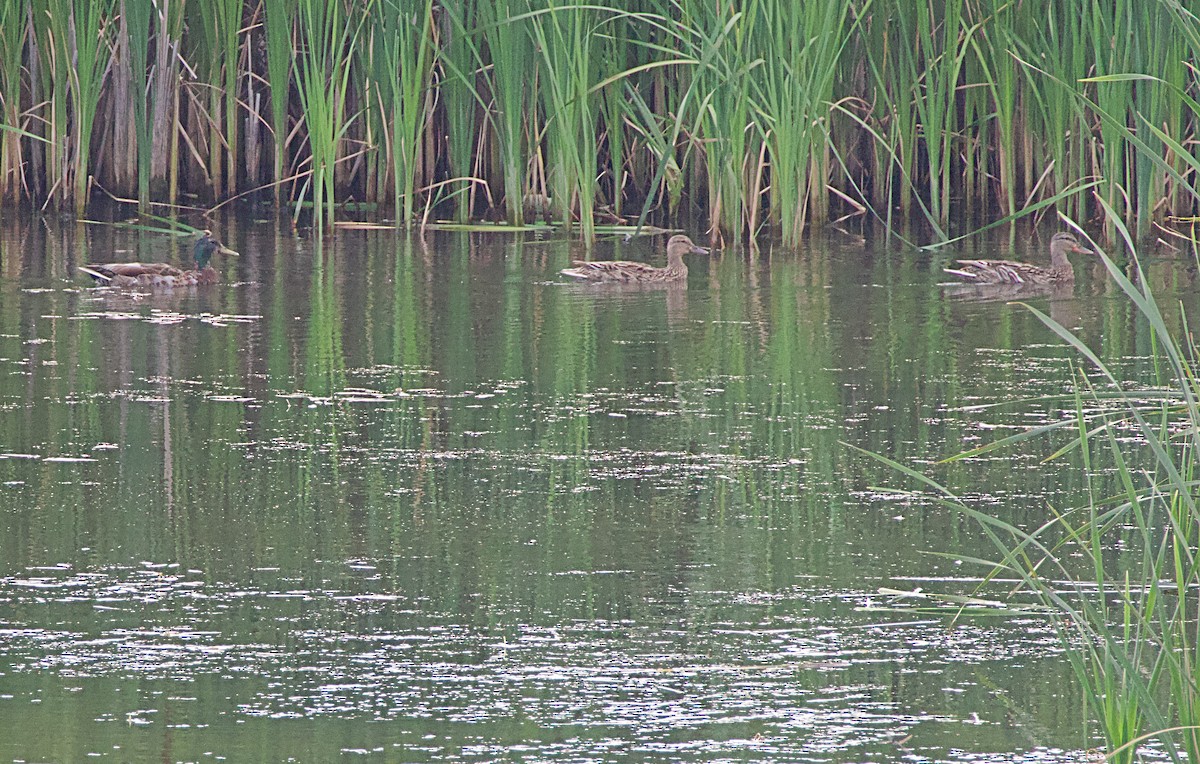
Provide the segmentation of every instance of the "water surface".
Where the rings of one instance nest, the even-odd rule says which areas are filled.
[[[805,251],[694,258],[686,290],[598,290],[560,283],[554,274],[582,252],[570,239],[343,231],[321,249],[267,222],[231,221],[217,233],[243,256],[222,260],[223,285],[155,294],[92,289],[73,269],[89,259],[169,259],[180,253],[159,235],[8,219],[0,234],[0,751],[11,760],[448,761],[1076,761],[1095,744],[1053,629],[1038,617],[949,620],[880,590],[972,593],[984,572],[962,559],[996,555],[971,521],[897,491],[904,481],[842,445],[849,442],[924,468],[1006,520],[1030,527],[1079,498],[1085,479],[1071,463],[1041,465],[1055,439],[949,466],[936,459],[1064,414],[1076,361],[1028,311],[1001,300],[948,300],[939,268],[958,252],[920,254],[886,243],[817,237]],[[1074,292],[1032,298],[1134,378],[1147,373],[1148,334],[1095,266],[1080,260]],[[1196,294],[1186,264],[1164,259],[1150,273],[1167,297]],[[653,260],[656,242],[600,242],[594,256]],[[1038,259],[1042,254],[991,242],[998,254]]]

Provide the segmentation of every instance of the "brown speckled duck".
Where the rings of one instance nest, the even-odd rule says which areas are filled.
[[[1051,263],[1049,269],[1021,262],[1002,260],[957,260],[958,268],[946,268],[945,272],[962,278],[967,281],[979,284],[1030,284],[1045,285],[1073,283],[1075,278],[1073,268],[1067,257],[1067,253],[1090,254],[1091,250],[1082,246],[1073,234],[1060,231],[1052,237],[1050,245]]]
[[[195,244],[193,251],[194,269],[181,269],[162,262],[96,263],[78,267],[79,270],[89,275],[100,285],[123,287],[167,288],[213,284],[219,282],[219,273],[209,265],[214,253],[237,255],[236,251],[226,247],[213,237],[211,231],[205,230]]]
[[[667,242],[667,267],[659,268],[638,262],[624,261],[574,261],[574,267],[561,270],[561,274],[584,282],[610,284],[653,284],[686,281],[688,270],[683,261],[683,255],[688,253],[707,254],[709,250],[694,244],[687,235],[675,235]]]

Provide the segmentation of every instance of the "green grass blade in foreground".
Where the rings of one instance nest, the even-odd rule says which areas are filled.
[[[1191,376],[1180,348],[1176,345],[1159,312],[1152,294],[1139,289],[1120,271],[1103,250],[1097,247],[1096,252],[1142,315],[1150,324],[1160,346],[1172,361],[1172,370],[1176,375],[1177,387],[1183,395],[1190,421],[1196,423],[1196,410],[1190,395],[1188,380]],[[1166,473],[1168,484],[1186,505],[1189,516],[1198,517],[1196,499],[1169,442],[1164,442],[1158,430],[1145,416],[1139,406],[1127,405],[1128,420],[1134,423],[1154,456],[1157,467]],[[1111,386],[1119,390],[1122,384],[1108,366],[1077,336],[1049,316],[1026,304],[1028,310],[1101,373]],[[1127,232],[1120,220],[1114,220],[1114,225],[1127,236]],[[1146,283],[1138,265],[1139,283]],[[1101,430],[1111,436],[1113,428],[1105,427]]]
[[[1005,226],[1039,211],[1057,204],[1061,201],[1082,196],[1084,192],[1101,185],[1101,181],[1093,180],[1073,185],[1052,196],[1030,204],[1017,212],[994,221],[956,237],[948,238],[923,246],[922,249],[931,250],[949,245],[998,227]]]
[[[984,526],[986,532],[1003,552],[1012,552],[1012,547],[998,543],[997,533],[1016,538],[1023,538],[1025,544],[1037,545],[1036,534],[1029,534],[1004,521],[974,509],[967,505],[953,492],[928,476],[918,471],[880,454],[875,453],[843,441],[842,445],[879,462],[931,490],[935,501],[944,506],[957,510],[978,521]],[[1037,547],[1044,553],[1049,554],[1049,548]],[[995,562],[996,567],[1004,567],[1003,563]],[[1024,575],[1019,568],[1016,573]],[[920,493],[910,493],[919,497]]]
[[[1195,401],[1195,376],[1188,362],[1197,354],[1185,335],[1171,332],[1144,277],[1128,230],[1115,209],[1105,205],[1112,228],[1133,255],[1131,279],[1098,247],[1097,256],[1150,330],[1158,387],[1130,396],[1113,368],[1075,334],[1032,306],[1025,306],[1059,338],[1098,371],[1101,383],[1115,392],[1098,396],[1089,378],[1078,375],[1074,421],[1079,464],[1087,482],[1086,503],[1027,533],[966,505],[933,480],[881,458],[901,474],[919,481],[937,501],[975,519],[1003,556],[997,566],[1017,574],[1023,586],[1059,611],[1067,657],[1087,689],[1086,697],[1102,727],[1110,752],[1123,751],[1117,759],[1131,762],[1144,731],[1187,727],[1200,703],[1193,665],[1198,648],[1192,599],[1178,595],[1200,586],[1200,566],[1195,553],[1198,520],[1196,462],[1200,417]],[[1175,761],[1182,761],[1181,750],[1195,751],[1199,737],[1158,734],[1162,750]],[[1068,563],[1073,558],[1088,562],[1090,578]],[[1072,597],[1055,590],[1055,579],[1066,581]],[[1110,551],[1119,542],[1122,552],[1117,570]],[[1038,570],[1047,564],[1056,571],[1052,577]],[[1116,496],[1103,494],[1115,482]]]
[[[49,145],[50,141],[42,136],[8,124],[0,124],[0,131],[20,137],[38,141]]]

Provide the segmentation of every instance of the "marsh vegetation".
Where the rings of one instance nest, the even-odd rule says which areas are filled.
[[[153,204],[212,204],[240,197],[266,198],[299,214],[311,204],[327,222],[342,208],[402,226],[443,218],[461,222],[491,217],[522,225],[532,213],[577,226],[586,239],[596,223],[687,215],[708,221],[714,234],[737,240],[768,230],[794,245],[807,228],[847,216],[872,216],[888,224],[920,218],[940,239],[955,216],[1008,217],[1050,201],[1078,220],[1098,212],[1101,198],[1137,233],[1166,216],[1195,213],[1195,69],[1187,62],[1200,60],[1200,20],[1177,0],[1033,3],[998,0],[750,0],[740,3],[658,0],[578,5],[554,0],[222,0],[204,3],[154,3],[149,0],[0,0],[0,202],[30,201],[80,211],[97,195]]]
[[[388,587],[363,586],[363,601],[318,615],[348,621],[409,586],[414,624],[355,632],[407,640],[430,617],[497,628],[496,653],[512,647],[503,629],[635,618],[659,628],[677,623],[640,612],[682,590],[772,596],[830,564],[847,566],[833,596],[804,590],[795,600],[839,599],[843,626],[884,629],[853,604],[881,597],[857,567],[829,551],[856,544],[864,557],[892,555],[893,527],[937,526],[937,550],[986,565],[966,589],[943,568],[945,614],[1013,615],[1053,626],[1112,755],[1131,759],[1146,740],[1177,761],[1200,758],[1198,653],[1200,401],[1188,304],[1195,304],[1194,267],[1172,264],[1171,304],[1157,303],[1135,242],[1159,223],[1197,214],[1200,19],[1177,0],[1069,0],[1048,4],[979,0],[749,0],[738,5],[659,0],[589,5],[540,0],[215,0],[206,4],[141,0],[0,0],[0,205],[28,204],[82,215],[93,200],[114,199],[165,214],[250,200],[323,227],[343,217],[399,227],[487,220],[517,228],[548,219],[591,241],[597,224],[701,219],[717,239],[777,239],[790,254],[811,229],[854,217],[892,228],[918,220],[930,239],[947,240],[953,227],[1051,211],[1096,224],[1128,266],[1101,259],[1084,300],[1051,298],[1030,321],[933,301],[929,264],[879,253],[842,284],[846,251],[756,265],[713,260],[707,293],[673,292],[634,308],[663,321],[634,324],[620,301],[546,290],[535,279],[569,262],[566,246],[513,243],[514,259],[458,237],[442,261],[409,239],[368,234],[363,273],[325,265],[323,243],[255,232],[278,274],[172,304],[82,304],[60,283],[80,251],[32,256],[18,225],[4,242],[6,378],[4,489],[14,495],[5,538],[14,539],[0,594],[43,618],[23,591],[57,584],[27,571],[69,559],[81,568],[177,558],[221,574],[212,591],[243,592],[245,570],[283,570],[271,597],[328,563],[390,567]],[[910,459],[935,460],[965,437],[984,442],[974,405],[986,398],[1039,407],[1043,420],[1008,437],[921,472]],[[590,545],[616,527],[649,546],[644,516],[668,517],[673,537],[640,552],[653,597],[603,582],[621,555]],[[896,494],[856,494],[871,473],[837,444],[829,422],[923,486],[892,516]],[[527,569],[553,607],[523,609],[540,594],[506,590],[531,528],[561,546]],[[494,536],[441,545],[485,516],[509,541],[495,558]],[[1006,446],[1027,466],[1019,489],[985,493],[979,482],[1013,477]],[[1032,369],[1051,334],[1079,353],[1080,369],[1055,349],[1052,370]],[[878,313],[867,328],[834,310],[836,291]],[[229,517],[252,506],[245,547],[226,552]],[[746,581],[699,586],[705,553],[729,580],[754,559]],[[1003,576],[1016,599],[962,607]],[[937,511],[946,505],[981,523],[988,546]],[[110,501],[99,465],[117,471],[121,511],[103,515]],[[730,527],[751,527],[756,544],[717,551]],[[58,659],[23,646],[14,675]],[[60,653],[94,630],[124,638],[126,623],[71,631]],[[131,450],[166,454],[149,483]],[[581,591],[556,591],[584,558],[591,559]],[[160,325],[181,323],[199,338],[171,346]],[[789,675],[762,695],[770,703],[810,677]],[[925,402],[919,418],[889,410],[894,399]],[[967,348],[960,327],[973,331],[1000,359]],[[533,490],[504,470],[515,464],[545,482]],[[483,308],[462,287],[482,268]],[[720,617],[684,601],[677,620]],[[146,510],[169,509],[146,540]],[[686,425],[645,435],[662,416]],[[331,258],[354,259],[345,241],[330,245]],[[278,551],[325,543],[320,556]],[[887,292],[869,295],[864,272]],[[1064,704],[1048,689],[1040,708]],[[849,521],[860,502],[876,511]]]

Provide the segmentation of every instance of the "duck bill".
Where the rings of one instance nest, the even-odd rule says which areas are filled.
[[[697,245],[693,245],[690,251],[691,253],[705,255],[710,253],[710,248],[702,247]]]
[[[224,245],[219,245],[217,252],[220,254],[236,256],[240,256],[240,253],[227,247]]]

